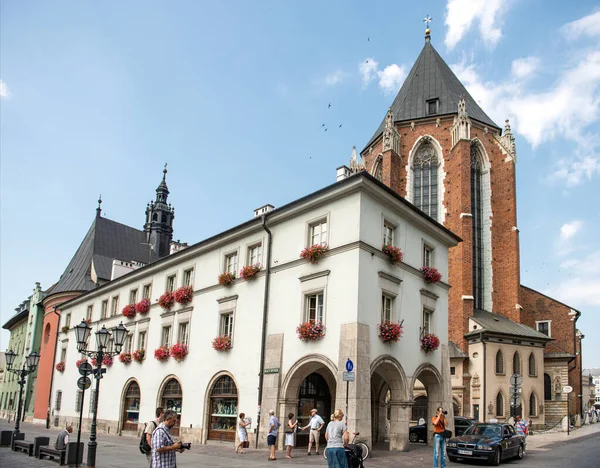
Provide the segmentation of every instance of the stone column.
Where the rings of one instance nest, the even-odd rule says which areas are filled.
[[[389,448],[390,451],[398,451],[409,452],[409,429],[412,406],[415,403],[411,401],[390,401],[391,410],[390,423]]]
[[[270,370],[279,369],[277,373],[265,373],[263,381],[263,391],[261,405],[261,418],[259,439],[258,443],[260,447],[266,447],[266,439],[268,431],[269,415],[268,413],[272,408],[277,414],[281,381],[281,371],[284,334],[267,335],[265,354],[265,370],[270,369]],[[278,444],[279,449],[283,448],[284,438],[283,432],[281,429]],[[283,416],[280,412],[277,416],[282,424],[284,423]]]

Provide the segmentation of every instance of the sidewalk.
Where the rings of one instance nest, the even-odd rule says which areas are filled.
[[[552,445],[566,443],[588,436],[595,434],[600,434],[600,423],[596,423],[571,430],[569,435],[565,432],[534,433],[536,434],[527,437],[527,450],[550,450]]]

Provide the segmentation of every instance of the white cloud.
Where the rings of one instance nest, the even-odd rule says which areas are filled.
[[[535,73],[535,72],[539,67],[541,62],[538,57],[528,57],[524,58],[515,59],[512,63],[511,71],[514,78],[519,79],[524,79]]]
[[[342,70],[336,70],[336,71],[329,73],[325,78],[325,84],[328,86],[334,86],[341,83],[347,77],[347,73]]]
[[[561,29],[563,33],[568,39],[573,40],[582,36],[595,37],[600,36],[600,11],[598,11],[589,15],[572,22],[565,24]]]
[[[583,225],[583,222],[579,220],[574,220],[573,222],[562,224],[560,231],[560,238],[565,241],[570,239],[580,231]]]
[[[590,181],[596,175],[600,175],[600,153],[594,151],[594,147],[588,145],[589,154],[580,155],[581,151],[577,149],[574,155],[575,159],[560,158],[555,165],[555,169],[549,174],[549,181],[561,181],[565,183],[568,188],[576,186],[586,181]]]
[[[572,304],[577,307],[581,308],[585,306],[600,306],[600,250],[596,250],[591,252],[580,258],[571,258],[561,263],[561,268],[571,272],[571,278],[554,287],[550,293],[554,297],[568,304]]]
[[[389,94],[394,93],[398,91],[406,75],[405,69],[395,64],[387,66],[384,70],[377,72],[379,79],[379,87],[383,90],[385,94]]]
[[[369,57],[359,64],[359,71],[361,75],[364,87],[366,86],[377,76],[378,62],[374,58]]]
[[[445,42],[446,46],[450,49],[454,48],[461,40],[470,29],[474,22],[478,22],[480,34],[484,42],[492,47],[496,45],[502,36],[502,33],[500,25],[503,14],[507,6],[507,2],[500,0],[489,0],[485,1],[477,0],[448,0],[446,7],[447,11],[445,21],[446,26],[448,27]]]
[[[0,80],[0,98],[6,98],[4,99],[10,98],[11,94],[9,89],[5,82],[2,80]]]

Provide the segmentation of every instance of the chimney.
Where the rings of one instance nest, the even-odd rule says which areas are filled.
[[[176,241],[171,241],[169,255],[171,255],[180,251],[188,247],[188,243],[186,242],[183,243],[178,240]]]
[[[275,206],[268,204],[254,210],[254,218],[258,217],[273,210]]]
[[[351,176],[352,175],[352,171],[346,166],[345,165],[338,167],[336,170],[336,182],[338,182],[347,178]]]

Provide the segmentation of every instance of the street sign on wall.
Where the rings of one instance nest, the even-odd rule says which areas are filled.
[[[522,385],[522,381],[523,379],[521,375],[519,374],[512,374],[510,378],[510,382],[511,386],[518,386]]]
[[[573,390],[574,389],[570,386],[563,386],[562,389],[562,393],[568,394],[572,392]]]

